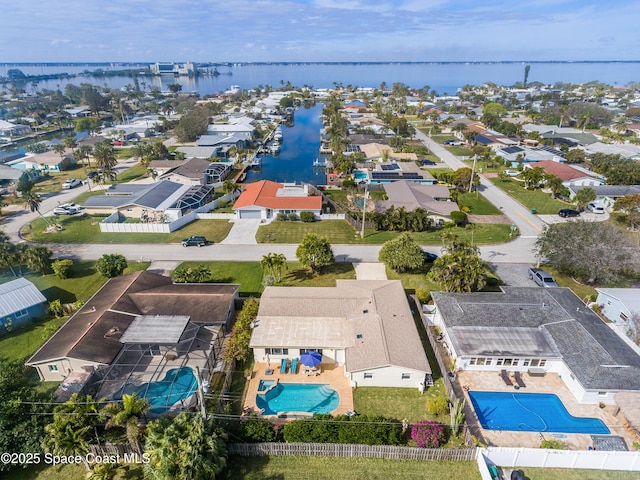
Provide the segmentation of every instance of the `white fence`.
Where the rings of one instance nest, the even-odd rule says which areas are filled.
[[[517,468],[531,467],[540,468],[573,468],[603,470],[640,471],[640,452],[605,451],[597,450],[581,450],[577,451],[567,450],[557,450],[522,448],[488,447],[482,453],[488,464],[504,467]]]
[[[345,218],[345,214],[322,214],[316,217],[320,220],[344,220]]]

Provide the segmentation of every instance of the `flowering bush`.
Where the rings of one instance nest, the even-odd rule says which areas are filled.
[[[421,420],[412,425],[411,434],[411,438],[415,441],[417,446],[421,448],[437,448],[443,443],[445,438],[443,426],[437,422],[426,420]]]

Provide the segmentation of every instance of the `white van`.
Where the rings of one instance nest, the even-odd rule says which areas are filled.
[[[587,209],[592,212],[598,214],[604,214],[605,212],[604,207],[600,204],[597,202],[591,202],[587,205]]]

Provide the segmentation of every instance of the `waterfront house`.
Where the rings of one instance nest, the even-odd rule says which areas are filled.
[[[47,300],[34,284],[24,278],[19,278],[0,285],[0,335],[8,332],[25,325],[36,319],[41,318],[46,312],[46,306]]]
[[[167,180],[188,185],[197,185],[220,184],[233,170],[232,164],[228,162],[212,162],[204,159],[196,158],[191,158],[184,161],[161,161],[163,166],[168,165],[173,165],[158,176],[158,180]]]
[[[31,133],[31,129],[29,125],[17,124],[7,121],[0,119],[0,136],[6,136],[10,137],[23,135]]]
[[[262,180],[247,185],[233,206],[238,219],[245,219],[249,218],[266,220],[274,218],[280,213],[285,214],[299,214],[305,211],[312,212],[317,216],[322,213],[322,196],[310,195],[308,185],[299,186],[295,185],[287,185],[267,180]]]
[[[283,359],[292,360],[305,352],[314,351],[321,353],[323,364],[344,368],[344,375],[349,378],[353,387],[369,386],[418,388],[422,384],[430,382],[431,370],[424,350],[401,282],[397,280],[336,280],[336,287],[267,287],[262,294],[258,314],[252,330],[250,345],[256,362],[280,364]]]
[[[111,364],[123,348],[122,338],[136,319],[144,317],[150,335],[154,331],[148,328],[156,316],[173,317],[181,329],[178,335],[188,327],[183,318],[188,317],[189,323],[199,328],[206,328],[222,335],[231,328],[234,316],[238,285],[226,284],[196,284],[174,283],[170,278],[150,272],[143,271],[111,279],[70,318],[25,364],[35,368],[43,381],[60,381],[73,372],[92,372],[96,369]],[[150,341],[140,347],[159,354],[162,348]]]
[[[433,313],[426,315],[429,324],[438,327],[442,334],[442,345],[460,370],[526,372],[532,375],[557,374],[580,404],[615,404],[614,396],[619,392],[640,392],[640,355],[608,326],[568,288],[501,287],[502,292],[453,293],[431,292],[435,307]]]

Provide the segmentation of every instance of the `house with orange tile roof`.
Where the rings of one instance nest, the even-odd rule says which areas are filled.
[[[319,216],[322,212],[322,196],[309,195],[308,185],[287,185],[267,180],[263,180],[254,183],[248,184],[233,206],[238,219],[261,219],[266,220],[274,218],[280,213],[298,215],[302,212],[307,211]]]
[[[575,185],[586,186],[595,186],[604,184],[604,180],[600,175],[582,168],[572,166],[551,160],[547,160],[525,165],[525,168],[534,168],[538,167],[543,169],[545,173],[558,176],[562,181],[565,186]]]

